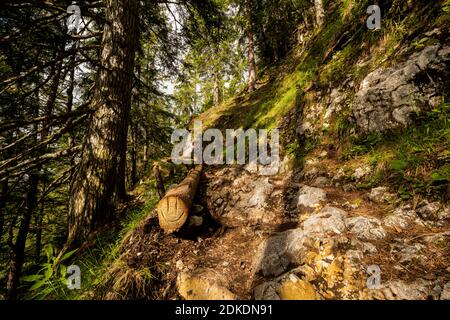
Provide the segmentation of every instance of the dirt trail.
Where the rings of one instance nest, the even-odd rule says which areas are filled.
[[[266,178],[247,171],[245,167],[207,167],[204,173],[196,199],[193,216],[183,229],[175,235],[165,236],[157,225],[157,218],[150,218],[124,248],[127,263],[132,266],[159,265],[151,270],[160,280],[158,288],[154,288],[154,299],[191,299],[207,297],[211,298],[230,297],[240,299],[413,299],[445,298],[450,289],[448,220],[438,224],[424,223],[410,207],[399,208],[385,200],[392,194],[386,192],[380,194],[359,191],[346,187],[336,186],[330,177],[305,176],[288,174]],[[367,266],[378,265],[381,271],[381,287],[373,290],[367,288]]]

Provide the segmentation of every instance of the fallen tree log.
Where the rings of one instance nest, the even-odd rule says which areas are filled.
[[[202,170],[202,166],[198,165],[195,169],[191,170],[185,179],[178,185],[170,190],[158,204],[157,209],[160,227],[168,234],[178,231],[185,223],[187,221],[192,204],[194,198],[199,184]]]

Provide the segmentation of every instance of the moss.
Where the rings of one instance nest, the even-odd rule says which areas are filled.
[[[440,198],[446,200],[449,194],[450,176],[450,123],[448,116],[450,115],[450,103],[443,103],[440,107],[426,114],[417,117],[415,124],[406,130],[401,130],[383,135],[370,135],[353,141],[343,152],[342,158],[346,160],[358,156],[364,156],[366,160],[375,170],[368,180],[368,185],[372,186],[384,181],[396,186],[401,197],[405,199],[417,194],[421,194],[434,198]]]

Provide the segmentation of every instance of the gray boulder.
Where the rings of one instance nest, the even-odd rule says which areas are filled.
[[[304,231],[308,233],[315,233],[326,234],[331,232],[334,233],[339,234],[345,231],[346,226],[344,220],[348,214],[344,211],[333,207],[325,207],[319,211],[319,213],[312,216],[307,219],[304,223]]]
[[[260,272],[265,276],[278,276],[288,271],[290,265],[296,263],[301,257],[306,249],[303,245],[306,237],[302,229],[293,229],[278,234],[264,241],[260,246],[256,256],[254,269],[258,272]]]
[[[441,103],[443,92],[449,87],[450,71],[450,46],[441,47],[437,45],[428,47],[417,53],[410,56],[408,60],[391,68],[380,68],[369,74],[362,82],[353,103],[353,113],[359,131],[365,133],[380,132],[401,127],[407,127],[411,122],[412,114],[431,109]]]

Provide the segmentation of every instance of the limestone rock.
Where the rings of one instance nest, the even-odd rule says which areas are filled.
[[[218,276],[212,272],[207,272],[196,275],[191,275],[182,271],[177,278],[177,285],[180,296],[186,300],[234,300],[238,298],[220,283],[224,280],[218,278]]]
[[[306,281],[297,278],[296,276],[292,275],[293,276],[283,282],[282,283],[279,289],[279,295],[282,300],[319,300],[320,296],[317,294],[316,290],[313,285]]]
[[[329,185],[330,182],[328,178],[326,177],[320,176],[322,177],[317,177],[314,181],[312,185],[315,187],[321,188],[326,186]]]
[[[427,299],[431,291],[431,283],[422,279],[419,279],[411,283],[407,283],[401,280],[391,281],[386,284],[381,290],[384,299],[391,300],[423,300]]]
[[[411,115],[417,112],[428,110],[440,103],[442,99],[442,94],[448,85],[450,74],[450,47],[441,47],[437,45],[426,47],[421,51],[410,56],[407,61],[399,64],[392,68],[380,68],[369,74],[362,82],[353,102],[353,112],[358,129],[363,133],[376,132],[383,132],[390,129],[409,126],[411,119]]]
[[[417,217],[417,216],[414,210],[412,210],[409,206],[405,206],[405,207],[395,209],[394,211],[383,219],[384,224],[389,227],[396,228],[404,229],[408,227]]]
[[[450,218],[450,207],[445,207],[439,202],[434,202],[430,203],[426,200],[423,200],[418,206],[417,210],[416,208],[416,213],[424,220],[436,221],[445,220]]]
[[[240,227],[244,225],[254,225],[260,223],[275,223],[276,215],[275,207],[281,210],[283,197],[279,190],[275,190],[275,186],[269,177],[253,175],[244,170],[239,171],[230,169],[227,174],[220,170],[212,179],[224,181],[216,188],[217,183],[213,182],[208,187],[206,195],[207,201],[207,207],[213,218],[225,226],[230,227]]]
[[[371,217],[367,217],[359,216],[360,217],[355,217],[347,219],[346,223],[351,233],[355,234],[359,239],[366,240],[376,240],[384,238],[387,234],[381,224],[381,221],[375,218]]]
[[[345,170],[343,168],[339,168],[336,172],[333,178],[333,181],[339,181],[343,180],[346,176]]]
[[[317,300],[321,299],[320,295],[317,293],[316,289],[312,284],[305,280],[301,279],[293,273],[289,273],[275,279],[272,281],[265,282],[258,286],[254,290],[254,296],[256,300]]]
[[[248,202],[248,206],[251,207],[262,207],[265,205],[266,199],[271,193],[273,191],[274,187],[273,185],[269,183],[269,179],[268,178],[264,178],[257,183],[252,195],[251,196]]]
[[[278,287],[276,282],[270,281],[271,282],[266,282],[254,288],[254,296],[255,300],[280,300],[280,298],[278,294],[276,289]]]
[[[298,195],[298,201],[297,203],[298,207],[314,208],[320,205],[322,201],[324,201],[326,197],[326,194],[324,190],[319,188],[311,187],[305,185],[300,188]]]
[[[287,271],[290,264],[298,262],[306,248],[304,248],[303,243],[305,240],[305,236],[302,229],[293,229],[278,234],[262,242],[257,253],[254,264],[255,264],[254,268],[256,272],[260,272],[265,276],[277,276]]]
[[[415,263],[419,263],[424,264],[428,258],[424,255],[420,253],[424,250],[425,246],[419,243],[416,243],[416,244],[398,248],[399,249],[399,253],[398,255],[399,259],[398,261],[402,264],[406,264],[414,262]]]
[[[376,187],[378,188],[373,188],[368,196],[369,199],[374,202],[380,204],[387,202],[389,202],[393,200],[395,196],[391,193],[389,193],[389,189],[386,187]]]
[[[364,166],[357,168],[354,173],[353,176],[358,180],[368,175],[372,170],[370,166]]]
[[[332,207],[327,206],[306,220],[303,225],[303,228],[306,233],[318,233],[325,234],[331,232],[338,234],[342,233],[346,227],[344,219],[347,215],[346,211]]]

